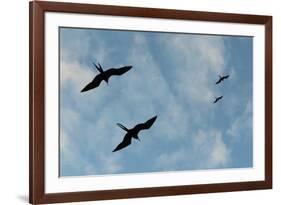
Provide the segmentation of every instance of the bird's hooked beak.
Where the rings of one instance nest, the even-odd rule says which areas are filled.
[[[136,139],[141,142],[141,140],[137,137]]]

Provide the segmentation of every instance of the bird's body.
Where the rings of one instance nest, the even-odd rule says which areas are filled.
[[[224,97],[222,96],[218,97],[217,97],[213,103],[215,104],[216,103]]]
[[[111,68],[105,71],[102,68],[100,64],[97,65],[99,65],[98,67],[95,63],[94,65],[100,73],[101,74],[96,75],[95,78],[82,89],[81,92],[85,92],[87,91],[95,88],[98,87],[103,80],[107,82],[105,83],[108,83],[109,78],[114,75],[119,76],[125,73],[131,69],[133,67],[131,66],[126,66],[118,68]]]
[[[221,83],[221,82],[229,77],[229,75],[225,75],[227,76],[219,76],[220,79],[215,83],[217,84]]]
[[[150,119],[144,123],[139,124],[134,127],[131,129],[126,128],[126,127],[119,123],[117,123],[118,126],[127,132],[124,137],[122,142],[112,151],[114,152],[120,150],[126,147],[131,144],[132,137],[133,138],[139,140],[139,139],[138,135],[140,131],[145,129],[149,129],[155,121],[157,117],[158,116],[154,116],[154,117]]]

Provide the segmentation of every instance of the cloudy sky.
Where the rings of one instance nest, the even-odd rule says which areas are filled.
[[[169,171],[236,168],[253,167],[252,127],[252,37],[183,34],[150,32],[138,32],[86,29],[60,28],[60,176],[71,176]],[[83,93],[79,91],[99,73],[91,66],[91,62],[99,62],[104,69],[129,65],[133,65],[132,69],[120,77],[111,77],[108,85],[104,82],[96,89]],[[120,151],[112,153],[113,149],[121,142],[126,133],[115,124],[120,123],[130,128],[149,119],[155,115],[159,116],[151,128],[140,133],[141,142],[133,140],[131,145]],[[231,74],[229,78],[219,85],[215,85],[219,75]],[[225,96],[217,104],[213,104],[214,99],[221,95]]]

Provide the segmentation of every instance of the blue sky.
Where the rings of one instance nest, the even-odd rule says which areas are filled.
[[[149,32],[115,31],[109,30],[82,29],[60,28],[60,176],[69,176],[130,173],[211,169],[252,167],[253,163],[252,130],[252,37],[202,35]],[[99,73],[91,65],[91,61],[100,63],[104,69],[129,65],[134,67],[122,76],[110,78],[108,86],[104,81],[97,89],[80,94],[81,89]],[[126,133],[115,124],[120,123],[130,128],[139,123],[144,122],[155,115],[159,116],[151,128],[140,133],[141,142],[133,140],[131,145],[120,151],[112,153],[113,149],[121,142]],[[219,75],[231,74],[229,78],[219,85],[215,85]],[[212,103],[216,96],[224,95],[222,100],[216,104]]]

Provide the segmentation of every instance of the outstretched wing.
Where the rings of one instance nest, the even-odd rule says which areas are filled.
[[[111,152],[115,152],[126,147],[131,144],[131,141],[132,137],[126,134],[124,138],[123,137],[123,141]]]
[[[222,81],[222,78],[221,78],[215,83],[218,84]]]
[[[223,79],[227,79],[229,76],[229,75],[227,75],[223,77],[225,78]]]
[[[95,88],[98,87],[103,79],[101,74],[98,74],[93,80],[93,81],[86,85],[81,91],[81,92],[85,92],[87,91]]]
[[[217,98],[216,99],[213,103],[215,103],[222,99],[224,97],[222,96],[221,96]]]
[[[131,66],[123,66],[125,67],[117,68],[113,68],[109,69],[103,73],[108,77],[108,78],[113,75],[115,75],[119,76],[125,73],[131,69],[133,67]]]
[[[154,116],[154,117],[150,119],[144,123],[139,124],[134,127],[133,129],[137,130],[138,131],[145,129],[149,129],[153,124],[155,121],[157,117],[158,116]]]

